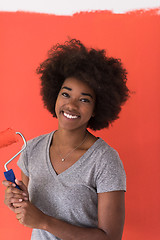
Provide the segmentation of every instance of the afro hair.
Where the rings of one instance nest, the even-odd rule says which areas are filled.
[[[63,44],[58,44],[52,47],[48,54],[48,58],[43,62],[40,65],[37,69],[37,73],[41,75],[41,94],[43,99],[44,105],[50,112],[56,118],[55,107],[56,101],[58,94],[65,79],[69,77],[74,77],[86,83],[94,90],[96,97],[95,109],[94,110],[95,116],[90,119],[88,123],[88,128],[95,130],[99,130],[107,127],[115,120],[119,118],[119,114],[121,110],[122,105],[125,103],[129,96],[130,91],[126,85],[127,77],[127,73],[125,68],[123,67],[120,59],[113,58],[111,57],[107,57],[104,49],[98,50],[91,48],[86,48],[79,40],[74,39],[67,41]]]

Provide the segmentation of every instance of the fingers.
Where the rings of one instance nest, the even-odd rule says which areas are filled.
[[[16,203],[21,203],[23,201],[27,201],[29,200],[28,197],[22,195],[24,194],[14,194],[11,192],[12,193],[5,194],[5,198],[4,202],[6,206],[7,205],[12,211],[15,206],[13,205]]]
[[[20,210],[20,208],[17,208],[16,211],[17,211],[16,216],[17,220],[22,224],[21,220],[23,216],[23,214]]]
[[[9,181],[4,180],[2,183],[6,188],[5,193],[5,198],[4,202],[6,206],[7,205],[11,210],[15,212],[15,208],[14,204],[17,203],[19,203],[23,201],[28,201],[29,199],[29,195],[27,189],[23,183],[23,182],[17,180],[17,184],[21,183],[19,184],[24,187],[22,188],[25,189],[25,193],[21,188],[21,190],[16,188],[16,184]]]
[[[30,200],[26,197],[24,197],[20,195],[17,195],[12,198],[10,198],[10,203],[14,205],[14,203],[18,203],[23,201],[27,201]]]
[[[19,186],[22,191],[27,192],[28,192],[27,188],[23,182],[18,180],[17,178],[15,181],[18,186]]]
[[[17,220],[22,224],[25,225],[25,220],[27,213],[27,207],[29,206],[29,202],[27,201],[19,203],[17,203],[13,204],[15,208],[15,212]]]
[[[7,193],[10,193],[11,192],[15,194],[20,194],[24,193],[23,195],[27,197],[29,196],[27,188],[23,183],[23,182],[16,179],[16,183],[17,184],[13,183],[9,181],[4,180],[2,183],[6,188],[7,186]],[[16,188],[16,184],[18,185],[19,185],[21,189]]]
[[[21,201],[16,203],[15,203],[12,205],[16,208],[15,213],[19,213],[23,211],[21,210],[27,207],[29,202],[27,201]]]
[[[17,188],[12,186],[11,184],[10,187],[9,185],[6,189],[6,192],[9,193],[22,194],[22,190],[18,189]]]
[[[20,188],[20,192],[22,190],[23,191],[27,194],[28,194],[28,190],[24,183],[23,182],[18,180],[17,178],[15,181],[17,183],[15,184],[15,183],[10,182],[10,181],[5,180],[1,183],[6,187],[11,187],[11,186],[15,188],[15,189],[18,189],[16,188],[15,187],[17,186],[15,185],[17,184]]]
[[[5,180],[1,183],[6,187],[12,186],[15,187],[16,185],[16,184],[6,180]]]
[[[18,198],[19,199],[20,198],[24,198],[22,199],[27,198],[28,198],[28,194],[24,192],[23,191],[11,186],[10,186],[6,188],[6,193],[7,197],[11,197]]]

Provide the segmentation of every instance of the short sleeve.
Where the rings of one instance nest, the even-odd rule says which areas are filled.
[[[23,172],[25,175],[29,177],[28,164],[27,147],[21,154],[19,159],[17,163],[17,164]]]
[[[110,149],[103,154],[101,161],[101,163],[98,170],[97,181],[96,183],[97,187],[97,193],[107,192],[123,190],[124,191],[126,191],[126,174],[121,160],[117,151],[112,148]]]

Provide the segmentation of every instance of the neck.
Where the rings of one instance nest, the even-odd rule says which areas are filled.
[[[69,131],[61,129],[58,129],[55,133],[54,135],[55,143],[59,145],[60,146],[73,148],[75,147],[83,141],[87,133],[87,130],[82,131],[82,129],[74,131]]]

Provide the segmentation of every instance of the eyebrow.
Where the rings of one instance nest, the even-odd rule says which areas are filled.
[[[86,96],[88,96],[92,98],[93,100],[93,96],[89,93],[83,93],[82,91],[81,95]],[[72,89],[68,87],[64,86],[63,88],[62,86],[62,89],[66,89],[70,91],[72,91]]]

